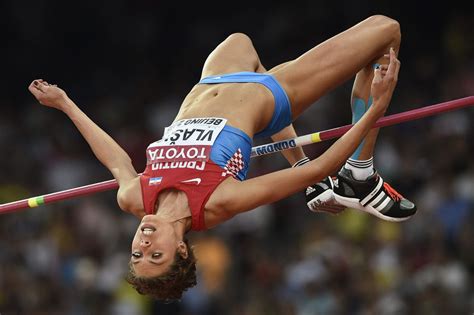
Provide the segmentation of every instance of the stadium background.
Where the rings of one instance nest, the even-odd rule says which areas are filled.
[[[124,281],[130,243],[138,220],[118,210],[113,191],[0,216],[0,314],[160,314],[181,315],[214,314],[247,315],[276,314],[286,315],[333,314],[471,314],[474,310],[474,141],[474,108],[465,109],[383,129],[380,133],[375,160],[376,167],[387,181],[419,205],[419,214],[407,223],[391,224],[351,211],[336,217],[307,211],[303,193],[241,216],[209,232],[189,235],[200,254],[199,285],[185,293],[182,303],[163,305],[139,296]],[[2,69],[0,101],[0,203],[111,179],[111,174],[96,161],[84,140],[64,114],[38,105],[26,88],[34,78],[43,78],[64,88],[82,109],[129,152],[138,171],[143,170],[145,145],[158,138],[177,112],[181,100],[198,79],[204,59],[216,45],[232,32],[248,33],[267,68],[290,59],[376,12],[398,19],[402,28],[401,72],[389,114],[474,94],[474,11],[470,4],[418,2],[361,1],[353,2],[320,1],[250,2],[217,3],[107,0],[100,3],[57,1],[2,1],[0,5],[2,33]],[[351,80],[316,103],[294,126],[300,135],[347,124],[350,120],[349,100]],[[286,161],[278,154],[253,159],[249,177],[286,167]],[[310,158],[320,155],[331,143],[304,147]]]

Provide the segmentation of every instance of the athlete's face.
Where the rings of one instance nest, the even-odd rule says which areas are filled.
[[[176,234],[172,224],[160,220],[154,215],[146,215],[142,220],[133,239],[131,253],[131,260],[136,276],[141,277],[153,277],[161,275],[168,270],[173,262],[177,249],[183,257],[187,257],[187,248],[183,241]]]

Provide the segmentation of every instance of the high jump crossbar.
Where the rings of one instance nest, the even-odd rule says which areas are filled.
[[[41,205],[74,198],[104,191],[116,189],[119,187],[117,181],[113,179],[48,194],[3,204],[0,204],[0,214],[4,214],[27,208],[33,208]],[[380,118],[371,128],[378,128],[393,125],[426,117],[474,105],[474,96],[470,96],[463,98],[457,99],[423,107]],[[343,126],[334,128],[301,136],[295,138],[253,147],[251,153],[251,157],[260,156],[307,145],[329,140],[339,137],[346,133],[353,125],[353,124]]]

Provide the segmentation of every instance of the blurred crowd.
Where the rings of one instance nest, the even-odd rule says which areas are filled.
[[[414,314],[419,315],[472,314],[474,310],[474,129],[474,108],[463,109],[381,129],[375,155],[375,166],[384,179],[420,208],[416,216],[404,223],[388,223],[352,209],[336,216],[312,213],[306,207],[303,193],[241,215],[208,232],[188,234],[198,257],[198,285],[184,293],[181,303],[162,304],[137,294],[125,281],[131,241],[139,219],[119,211],[114,190],[0,216],[0,314],[46,314],[181,315],[387,315]],[[0,204],[110,179],[112,175],[95,160],[91,150],[64,114],[39,106],[25,89],[30,82],[39,76],[63,87],[77,104],[129,153],[138,172],[144,170],[146,145],[162,136],[163,128],[171,122],[185,93],[197,82],[206,55],[231,32],[240,31],[250,35],[266,68],[292,58],[371,14],[370,6],[353,3],[340,7],[328,1],[302,3],[298,5],[273,3],[270,15],[264,1],[252,10],[236,9],[233,14],[223,14],[216,6],[203,13],[150,2],[106,1],[94,8],[79,2],[71,11],[65,3],[31,3],[28,10],[21,1],[0,4],[12,32],[5,34],[9,58],[7,92],[1,94],[0,133]],[[384,1],[378,13],[385,13],[399,20],[402,28],[401,67],[399,82],[388,114],[474,95],[474,11],[433,7],[431,13],[420,18],[421,4],[405,11]],[[294,123],[300,135],[348,124],[351,118],[349,102],[351,81],[316,102],[306,114]],[[289,166],[280,154],[253,159],[248,176],[252,177]],[[315,158],[328,148],[331,142],[304,147],[308,157]],[[264,138],[253,145],[272,141]]]

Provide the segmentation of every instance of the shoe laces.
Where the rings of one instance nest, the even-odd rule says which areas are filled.
[[[385,181],[383,185],[385,189],[385,190],[393,200],[397,201],[397,202],[404,198],[404,197],[391,186],[386,182]]]

